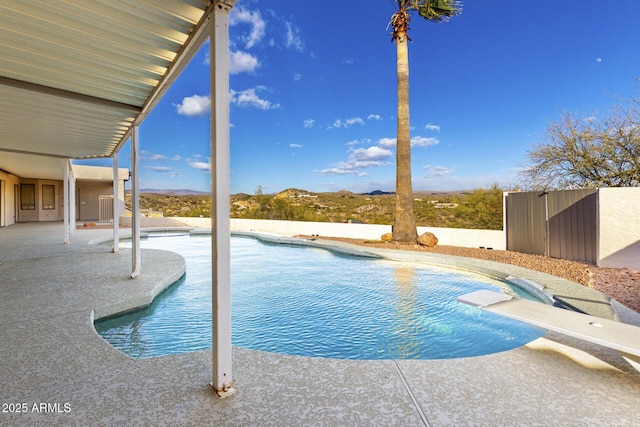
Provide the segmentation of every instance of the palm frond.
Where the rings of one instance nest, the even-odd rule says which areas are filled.
[[[412,1],[403,1],[404,4],[410,3],[410,8],[418,11],[419,15],[428,20],[436,22],[447,22],[453,17],[460,15],[463,9],[463,5],[461,0],[414,0]]]

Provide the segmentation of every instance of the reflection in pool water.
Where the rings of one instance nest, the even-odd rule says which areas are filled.
[[[543,330],[459,303],[455,297],[480,289],[496,289],[507,285],[484,276],[426,265],[340,255],[327,250],[275,244],[266,244],[252,238],[232,237],[231,242],[232,310],[232,345],[258,350],[288,354],[347,359],[432,359],[474,356],[513,349],[543,335]],[[116,347],[136,357],[149,357],[211,348],[211,298],[210,237],[152,237],[142,243],[143,247],[169,249],[182,254],[187,261],[187,273],[181,281],[167,290],[148,309],[96,322],[98,332]]]

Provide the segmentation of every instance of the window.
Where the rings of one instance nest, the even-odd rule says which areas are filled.
[[[55,210],[55,204],[56,206],[55,197],[55,185],[42,185],[42,210]]]
[[[35,184],[20,184],[20,197],[21,201],[20,210],[35,210]]]

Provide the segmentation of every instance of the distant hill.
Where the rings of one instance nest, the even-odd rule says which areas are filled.
[[[342,190],[334,192],[330,192],[318,193],[296,188],[289,188],[277,193],[270,194],[271,196],[288,197],[292,196],[295,197],[301,194],[320,195],[343,197],[359,195],[360,196],[380,196],[395,195],[394,191],[375,190],[367,193],[354,193],[348,190]],[[140,194],[173,195],[174,196],[199,196],[210,195],[209,191],[200,191],[188,189],[164,189],[146,188],[140,190]],[[414,191],[414,195],[422,197],[427,196],[448,196],[459,195],[472,192],[471,190],[445,191],[423,191]],[[255,196],[245,193],[237,193],[230,196],[237,198],[245,198]],[[129,189],[124,192],[129,195],[132,191]]]
[[[207,195],[211,192],[200,191],[187,189],[157,189],[149,188],[147,189],[140,189],[140,194],[149,194],[172,195],[181,196],[196,195]],[[132,190],[126,190],[126,194],[130,194]]]
[[[347,190],[317,193],[297,188],[290,188],[275,194],[253,194],[239,193],[230,195],[230,218],[264,219],[327,222],[343,222],[377,224],[394,224],[395,200],[394,193],[378,190],[364,194],[357,194]],[[503,194],[500,188],[488,190],[448,192],[414,192],[414,212],[417,226],[427,226],[493,229],[502,229],[502,220]],[[211,213],[210,193],[190,190],[143,189],[140,196],[140,207],[166,216],[195,217],[209,217]],[[130,197],[128,193],[125,202],[130,209]]]
[[[377,195],[393,195],[396,193],[394,192],[387,192],[380,190],[374,190],[374,191],[367,193],[362,193],[362,195],[376,196]]]

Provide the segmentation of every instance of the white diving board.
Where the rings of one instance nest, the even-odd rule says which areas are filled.
[[[632,355],[640,357],[640,327],[576,312],[541,303],[514,297],[504,294],[485,290],[481,290],[458,297],[459,302],[478,307],[485,310],[534,325],[542,328],[554,331],[587,341],[595,343]]]

